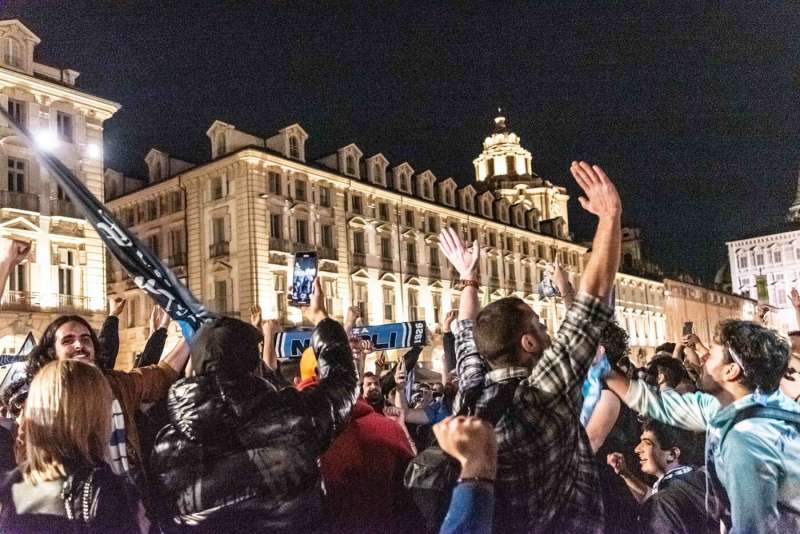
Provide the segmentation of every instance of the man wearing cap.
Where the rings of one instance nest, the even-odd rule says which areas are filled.
[[[715,512],[733,533],[800,532],[800,425],[791,421],[800,414],[800,407],[785,396],[778,387],[786,371],[789,358],[789,345],[775,332],[753,322],[731,320],[718,323],[710,352],[703,362],[700,386],[703,392],[680,394],[675,391],[662,391],[639,380],[631,380],[615,370],[607,378],[608,387],[635,411],[667,424],[694,431],[706,431],[706,461],[714,487]],[[770,416],[764,407],[776,410]],[[725,518],[723,508],[731,514]],[[761,415],[743,417],[757,412]]]
[[[344,426],[356,400],[358,387],[352,353],[342,325],[328,318],[321,286],[317,278],[309,307],[303,309],[304,316],[315,325],[311,344],[317,357],[319,380],[316,386],[300,391],[293,388],[279,389],[261,377],[260,352],[261,332],[250,324],[231,318],[221,318],[202,328],[192,342],[191,363],[195,376],[178,381],[168,393],[169,425],[162,430],[156,442],[151,464],[158,490],[165,498],[169,523],[191,531],[193,527],[204,532],[316,532],[324,528],[322,483],[317,460]]]

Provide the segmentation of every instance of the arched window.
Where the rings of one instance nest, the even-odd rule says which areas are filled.
[[[289,136],[289,154],[291,158],[299,159],[300,156],[298,140],[296,136]]]
[[[16,68],[22,68],[22,48],[18,41],[11,38],[5,39],[4,56],[4,63],[8,66]]]
[[[219,132],[217,135],[217,157],[224,155],[226,152],[226,148],[225,137],[224,132]]]
[[[348,155],[346,159],[346,173],[350,175],[355,175],[355,159],[352,155]]]

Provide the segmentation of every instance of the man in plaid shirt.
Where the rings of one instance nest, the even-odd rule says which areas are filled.
[[[579,419],[582,401],[581,386],[595,355],[601,333],[613,314],[605,302],[612,289],[619,261],[621,236],[621,203],[615,187],[600,167],[574,162],[570,170],[586,196],[580,198],[581,206],[599,219],[591,256],[580,282],[579,291],[554,340],[549,337],[537,314],[519,298],[511,297],[499,300],[479,311],[477,291],[480,253],[477,241],[467,250],[454,230],[446,229],[441,233],[440,248],[461,275],[463,288],[459,309],[459,320],[454,327],[460,388],[458,403],[469,406],[477,415],[494,422],[498,445],[498,468],[496,486],[495,532],[503,534],[518,531],[566,533],[603,531],[603,511],[598,480],[588,439]]]

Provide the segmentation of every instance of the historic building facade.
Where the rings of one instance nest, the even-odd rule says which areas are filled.
[[[101,241],[89,224],[77,214],[73,206],[35,159],[30,149],[18,138],[5,120],[0,118],[0,163],[7,178],[0,181],[0,235],[32,242],[31,258],[16,268],[11,276],[0,306],[0,354],[17,352],[29,330],[39,337],[47,324],[56,316],[63,313],[82,313],[98,326],[106,310],[105,255]],[[76,88],[77,71],[47,66],[34,61],[34,51],[41,40],[18,20],[0,21],[0,103],[12,117],[27,128],[42,147],[53,152],[101,199],[104,193],[103,160],[103,125],[119,108],[118,104],[83,92]]]
[[[530,153],[523,149],[500,116],[476,163],[476,182],[460,189],[453,178],[439,179],[430,171],[416,172],[407,161],[392,165],[381,153],[366,157],[355,143],[309,162],[304,154],[308,134],[296,123],[263,140],[217,120],[207,131],[213,159],[198,166],[153,149],[145,157],[149,170],[148,185],[108,202],[114,213],[186,280],[189,288],[215,311],[246,317],[251,304],[260,304],[266,317],[280,318],[287,326],[301,324],[300,310],[287,306],[287,291],[292,276],[292,254],[297,251],[317,250],[321,275],[331,313],[340,319],[351,302],[359,305],[368,323],[426,320],[433,328],[458,301],[457,278],[438,249],[438,234],[443,227],[452,226],[467,240],[479,239],[486,251],[481,261],[483,302],[514,294],[529,302],[553,329],[559,325],[565,313],[561,301],[541,299],[535,290],[547,263],[558,257],[577,281],[586,248],[569,240],[566,191],[532,173]],[[123,324],[120,364],[124,365],[146,340],[150,303],[115,265],[109,273],[109,293],[126,295],[130,302]],[[121,174],[109,169],[106,173],[108,190],[124,191]]]
[[[729,319],[744,320],[752,320],[754,315],[756,302],[748,297],[736,295],[726,292],[705,287],[692,281],[673,278],[666,278],[664,282],[665,294],[664,310],[667,318],[667,336],[670,341],[679,341],[683,336],[683,326],[685,322],[692,321],[694,331],[704,342],[708,342],[712,339],[715,327],[720,321]]]
[[[788,298],[792,287],[800,289],[800,172],[799,170],[797,195],[789,210],[788,216],[786,221],[727,243],[729,264],[733,291],[757,300],[763,304],[768,304],[774,308],[774,312],[768,315],[768,324],[783,333],[800,328]]]

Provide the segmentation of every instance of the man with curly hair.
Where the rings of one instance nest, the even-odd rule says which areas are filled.
[[[722,519],[731,532],[800,532],[800,425],[800,408],[780,391],[779,385],[787,369],[789,354],[789,344],[775,332],[753,322],[730,320],[717,324],[710,351],[703,363],[700,384],[702,392],[681,394],[673,390],[662,391],[639,380],[630,380],[619,372],[612,372],[607,379],[608,386],[629,406],[641,414],[670,425],[706,434],[706,461],[714,486],[714,514]]]

